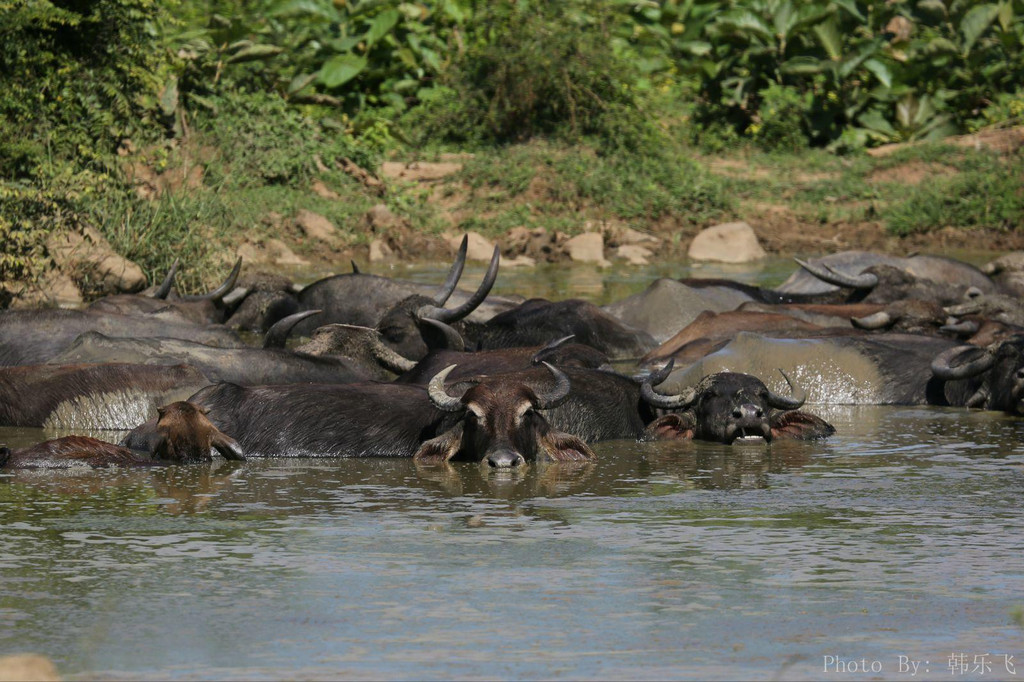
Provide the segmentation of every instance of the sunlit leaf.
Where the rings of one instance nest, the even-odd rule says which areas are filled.
[[[367,60],[363,57],[349,54],[335,56],[326,61],[321,68],[318,75],[318,80],[328,88],[335,88],[347,82],[361,73],[367,67]]]
[[[376,16],[365,36],[365,39],[368,45],[373,45],[385,35],[392,30],[399,20],[400,16],[398,10],[389,10]]]
[[[964,37],[964,55],[969,54],[974,44],[989,27],[996,18],[999,12],[999,6],[995,4],[983,4],[971,8],[965,15],[960,24],[960,29]]]

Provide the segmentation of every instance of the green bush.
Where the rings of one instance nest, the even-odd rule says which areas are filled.
[[[467,31],[467,48],[441,76],[442,90],[425,98],[422,112],[411,120],[420,138],[456,141],[518,142],[540,135],[557,135],[576,140],[587,135],[609,143],[614,148],[640,146],[648,133],[635,90],[636,68],[609,49],[612,23],[619,17],[608,4],[581,0],[558,3],[529,0],[523,2],[483,4]]]
[[[1024,223],[1024,156],[1019,153],[1005,161],[992,154],[980,153],[968,157],[960,164],[961,172],[948,177],[935,177],[913,188],[905,200],[894,202],[882,214],[889,230],[898,235],[926,232],[949,226],[964,228],[1015,229]]]

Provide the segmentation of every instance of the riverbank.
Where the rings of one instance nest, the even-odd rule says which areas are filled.
[[[693,237],[711,225],[741,221],[747,223],[768,255],[809,256],[856,248],[898,254],[964,249],[997,252],[1023,249],[1024,128],[947,139],[943,144],[899,145],[843,157],[819,150],[769,154],[746,148],[710,156],[681,145],[664,167],[653,168],[639,155],[608,159],[584,147],[540,141],[484,150],[417,153],[397,149],[375,167],[343,157],[304,159],[313,171],[291,179],[253,173],[279,162],[286,139],[244,162],[203,133],[139,150],[126,141],[118,157],[132,200],[97,204],[95,225],[79,225],[89,252],[69,259],[66,234],[52,234],[45,247],[48,268],[30,284],[4,283],[13,305],[73,304],[117,289],[136,290],[142,281],[136,272],[126,285],[112,284],[84,264],[119,256],[139,264],[151,283],[174,258],[182,259],[184,287],[193,290],[216,284],[236,257],[243,257],[248,272],[338,271],[338,264],[447,261],[464,232],[474,233],[470,258],[487,259],[495,243],[501,248],[506,268],[582,260],[610,268],[686,260]]]

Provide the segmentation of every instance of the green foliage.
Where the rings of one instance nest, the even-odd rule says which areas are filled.
[[[483,3],[466,29],[467,45],[442,75],[439,93],[430,93],[424,103],[424,111],[407,123],[419,128],[420,138],[507,143],[526,140],[538,135],[560,135],[572,140],[591,135],[610,149],[636,149],[652,134],[640,109],[635,85],[639,74],[633,63],[607,48],[622,14],[606,3],[580,0],[558,3],[526,0],[516,3]]]
[[[5,244],[0,254],[0,281],[32,280],[39,275],[45,265],[45,241],[63,215],[68,213],[66,201],[58,195],[20,184],[4,182],[0,184],[0,243]]]
[[[319,174],[318,164],[329,167],[342,158],[348,158],[364,167],[374,167],[379,164],[379,152],[355,141],[344,129],[341,123],[328,120],[314,121],[276,94],[234,92],[210,99],[214,111],[212,115],[203,113],[198,116],[197,126],[220,151],[220,165],[209,166],[209,181],[215,184],[225,183],[233,187],[273,184],[303,185]]]
[[[902,235],[939,229],[946,226],[1012,229],[1024,223],[1024,156],[1018,154],[1005,161],[991,154],[978,154],[966,157],[960,164],[960,172],[947,177],[935,177],[913,188],[903,200],[894,202],[882,214],[891,232]]]
[[[91,0],[87,2],[36,0],[7,0],[0,3],[0,114],[5,133],[0,138],[0,178],[22,178],[40,173],[52,173],[63,160],[100,169],[104,164],[103,155],[114,150],[119,140],[146,124],[148,114],[140,104],[142,96],[156,91],[156,72],[162,60],[153,43],[154,24],[164,11],[155,0]]]

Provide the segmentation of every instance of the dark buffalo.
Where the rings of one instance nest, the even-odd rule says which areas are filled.
[[[152,437],[146,443],[138,442],[131,448],[81,436],[70,436],[47,441],[30,447],[14,450],[0,447],[0,468],[40,468],[57,469],[160,465],[212,461],[210,451],[213,447],[227,459],[245,460],[236,442],[219,431],[210,423],[201,409],[187,402],[176,402],[159,409],[158,417],[152,421]]]
[[[455,366],[450,366],[436,375],[428,384],[428,395],[434,406],[448,413],[462,416],[453,428],[423,444],[414,455],[418,461],[484,460],[493,467],[514,467],[529,461],[582,461],[593,459],[594,455],[586,443],[577,436],[555,430],[540,412],[558,407],[568,399],[571,386],[569,378],[549,364],[544,364],[555,379],[555,385],[546,391],[538,392],[529,384],[518,381],[482,381],[455,395],[448,393],[443,382]]]
[[[144,294],[121,294],[104,297],[90,304],[87,309],[94,312],[128,315],[140,315],[165,314],[171,319],[176,318],[185,323],[204,325],[225,322],[226,310],[223,299],[234,287],[241,268],[242,261],[240,257],[223,283],[211,292],[195,296],[177,295],[173,288],[173,283],[178,267],[176,260],[163,283],[148,295]]]
[[[760,302],[748,293],[741,290],[725,287],[715,287],[705,288],[689,286],[677,280],[660,277],[643,292],[604,306],[601,309],[633,330],[641,330],[652,337],[658,343],[664,342],[695,319],[704,311],[721,312],[734,310],[745,303]]]
[[[443,349],[432,351],[418,363],[409,363],[407,370],[399,375],[396,381],[402,383],[425,384],[440,371],[451,364],[456,366],[449,378],[453,381],[479,375],[503,374],[527,369],[545,362],[563,369],[570,367],[596,369],[607,365],[609,359],[605,354],[587,345],[568,342],[574,337],[568,336],[541,347],[536,346],[464,352]]]
[[[536,411],[561,403],[569,392],[568,379],[558,370],[549,367],[549,373],[557,379],[553,388],[538,390],[514,375],[483,378],[472,394],[495,396],[494,400],[474,403],[478,411],[453,409],[450,397],[442,399],[435,380],[431,389],[420,386],[369,382],[342,385],[302,384],[245,387],[228,383],[205,388],[189,400],[208,408],[211,421],[225,433],[235,435],[248,455],[261,456],[354,457],[410,457],[417,454],[427,441],[437,444],[456,431],[463,445],[457,456],[504,467],[520,460],[508,461],[506,450],[493,449],[480,439],[469,441],[461,438],[466,420],[478,420],[470,432],[478,436],[488,424],[513,425],[520,431],[513,437],[504,432],[490,434],[503,444],[510,440],[522,458],[575,459],[590,452],[580,439],[547,428],[534,414],[524,417],[527,402]]]
[[[655,420],[648,428],[649,435],[659,439],[695,439],[730,444],[741,442],[768,442],[783,438],[806,440],[826,437],[835,433],[835,429],[819,417],[797,410],[804,404],[805,397],[786,397],[771,392],[762,381],[751,375],[731,372],[721,372],[706,377],[695,387],[678,396],[663,396],[655,394],[649,383],[643,385],[643,391],[649,402],[674,412]]]
[[[111,362],[170,365],[186,364],[196,367],[212,382],[227,381],[246,385],[303,382],[342,383],[370,379],[370,372],[348,359],[341,357],[320,357],[283,348],[288,329],[297,322],[311,315],[314,311],[307,311],[278,322],[267,334],[264,348],[218,348],[199,343],[175,339],[145,338],[141,339],[108,337],[97,333],[83,334],[65,351],[53,359],[53,363],[88,363]]]
[[[973,390],[967,400],[958,404],[990,410],[1000,410],[1016,416],[1024,416],[1024,335],[1014,335],[987,348],[970,345],[954,347],[937,356],[931,364],[932,371],[938,379],[954,382],[966,382]]]
[[[357,271],[333,276],[316,281],[302,289],[298,296],[300,310],[323,310],[322,317],[316,321],[320,324],[340,323],[377,328],[383,314],[411,296],[424,297],[431,305],[442,306],[447,302],[461,308],[473,295],[455,289],[464,268],[468,241],[465,237],[444,284],[440,287],[361,273]],[[466,314],[473,320],[481,322],[519,302],[498,297],[491,297]],[[297,333],[308,336],[315,328],[313,322],[299,325]]]
[[[472,345],[474,338],[479,349],[490,349],[540,345],[553,338],[573,335],[577,342],[599,350],[613,359],[639,358],[657,344],[650,334],[627,325],[591,303],[575,299],[553,302],[538,298],[528,300],[515,308],[495,316],[482,325],[477,325],[467,331]]]
[[[959,344],[952,339],[910,334],[881,334],[839,335],[811,338],[770,338],[754,333],[742,332],[724,346],[687,367],[673,372],[664,385],[668,391],[679,392],[699,383],[703,377],[722,371],[738,372],[759,376],[771,376],[779,367],[806,388],[810,402],[824,404],[891,405],[964,405],[971,394],[965,381],[943,381],[932,375],[931,365],[933,358]]]
[[[156,414],[158,406],[185,399],[211,382],[198,370],[187,365],[164,366],[115,363],[101,364],[55,365],[38,365],[0,368],[0,426],[14,426],[68,429],[130,429]]]
[[[447,339],[433,340],[438,329],[432,322],[440,322],[447,325],[463,320],[485,300],[497,277],[500,260],[500,250],[495,247],[488,269],[479,288],[470,298],[453,308],[443,307],[451,294],[457,277],[462,271],[452,268],[447,285],[432,298],[419,295],[411,295],[401,300],[382,315],[376,327],[384,343],[406,359],[418,360],[425,356],[429,349],[440,343],[447,348]]]
[[[235,333],[220,325],[201,326],[165,320],[149,316],[134,316],[74,310],[0,310],[0,366],[26,365],[46,363],[68,348],[77,337],[88,332],[95,332],[110,336],[130,336],[134,338],[149,338],[156,337],[180,339],[226,348],[237,348],[245,345]]]
[[[933,256],[914,256],[906,259],[878,256],[873,264],[864,267],[856,258],[847,264],[836,256],[808,262],[797,261],[806,272],[826,285],[823,296],[836,296],[840,302],[868,302],[885,303],[912,298],[948,305],[961,301],[968,292],[987,294],[996,292],[995,283],[977,268],[953,259]],[[792,291],[814,288],[791,277]],[[779,288],[784,290],[788,281]]]

